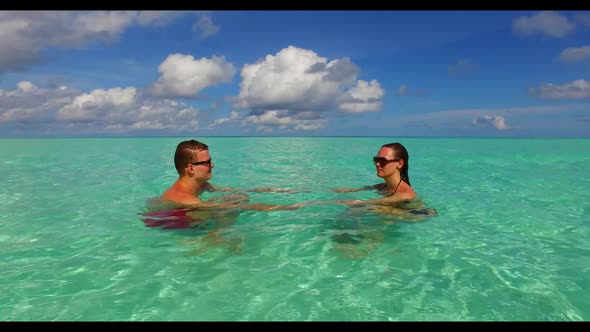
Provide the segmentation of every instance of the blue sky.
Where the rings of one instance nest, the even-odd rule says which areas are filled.
[[[563,137],[590,136],[590,12],[576,11],[165,11],[17,12],[1,11],[0,22],[0,137],[124,136],[420,136]]]

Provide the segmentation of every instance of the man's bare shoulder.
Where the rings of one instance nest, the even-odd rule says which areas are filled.
[[[181,205],[197,205],[202,203],[200,199],[195,196],[180,192],[175,191],[171,188],[164,193],[161,197],[163,200]]]

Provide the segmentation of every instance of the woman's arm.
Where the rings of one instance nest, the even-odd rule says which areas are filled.
[[[396,195],[381,198],[366,200],[343,200],[339,201],[339,203],[351,206],[366,205],[383,205],[390,206],[395,204],[413,199],[416,196],[408,193],[397,193]]]
[[[384,186],[384,183],[375,184],[375,185],[360,187],[362,188],[337,188],[331,190],[334,192],[356,192],[365,190],[369,190],[378,189]]]

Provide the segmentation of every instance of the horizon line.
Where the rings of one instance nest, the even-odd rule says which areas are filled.
[[[192,137],[215,138],[373,138],[388,137],[411,138],[470,138],[479,139],[483,138],[490,139],[551,139],[574,138],[590,138],[590,136],[424,136],[402,135],[396,136],[378,135],[372,136],[350,135],[313,135],[297,136],[275,135],[253,136],[255,135],[227,135],[229,136],[219,135],[210,136],[204,135],[166,135],[164,136],[0,136],[0,139],[87,139],[102,138],[106,139],[127,138],[181,138]]]

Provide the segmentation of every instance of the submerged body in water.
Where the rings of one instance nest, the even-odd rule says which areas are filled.
[[[209,199],[210,203],[225,203],[223,208],[180,207],[158,197],[151,198],[147,202],[147,212],[140,213],[144,226],[168,230],[178,230],[187,235],[196,235],[182,241],[182,245],[191,248],[192,254],[199,255],[219,246],[225,246],[230,252],[235,253],[242,252],[242,237],[228,236],[222,230],[235,224],[239,215],[243,210],[238,207],[248,202],[248,194],[230,194]],[[236,208],[230,209],[226,206],[235,206]]]
[[[140,214],[144,223],[147,227],[158,227],[164,229],[171,229],[194,228],[199,227],[202,229],[206,228],[206,223],[215,222],[222,226],[232,224],[235,220],[240,211],[238,207],[243,204],[248,202],[248,195],[244,194],[230,194],[213,198],[207,202],[225,203],[223,208],[209,208],[205,209],[200,207],[182,207],[157,197],[152,198],[147,201],[147,211]],[[235,206],[235,209],[228,209],[227,206]]]
[[[374,204],[361,201],[346,202],[350,207],[350,214],[358,215],[369,212],[378,214],[384,217],[390,217],[395,220],[396,219],[402,221],[412,221],[416,222],[420,221],[424,221],[424,217],[429,217],[436,216],[438,213],[436,209],[427,207],[424,201],[418,196],[410,200],[399,201],[386,204]]]
[[[386,239],[387,228],[399,222],[423,222],[428,218],[438,215],[436,209],[427,207],[418,195],[417,196],[412,199],[403,201],[394,202],[387,204],[382,203],[380,204],[368,203],[365,201],[345,202],[350,207],[341,216],[330,231],[336,233],[331,237],[334,244],[334,249],[338,250],[344,258],[356,259],[364,257],[368,255],[380,246]],[[376,216],[370,219],[370,215]]]

